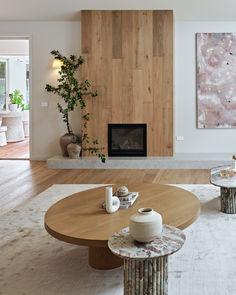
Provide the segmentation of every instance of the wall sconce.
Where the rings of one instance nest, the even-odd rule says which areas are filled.
[[[52,65],[52,68],[56,69],[60,69],[63,64],[63,62],[57,58],[54,58]]]

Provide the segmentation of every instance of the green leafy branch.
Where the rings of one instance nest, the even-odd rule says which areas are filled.
[[[51,92],[59,96],[63,99],[65,107],[61,104],[57,102],[57,107],[59,111],[62,115],[63,121],[66,125],[68,135],[69,134],[74,134],[70,122],[69,114],[78,106],[83,110],[86,106],[85,97],[94,97],[98,96],[97,91],[90,91],[91,83],[87,80],[80,82],[76,76],[77,71],[84,61],[81,55],[78,58],[74,55],[72,55],[68,58],[64,56],[57,50],[54,50],[50,52],[55,58],[60,60],[62,64],[61,68],[58,73],[59,73],[59,78],[57,79],[58,85],[54,86],[47,84],[45,88],[48,92]],[[100,153],[103,148],[97,147],[99,141],[95,140],[91,141],[87,133],[87,124],[91,115],[88,113],[82,115],[82,131],[81,136],[77,137],[76,142],[77,144],[81,145],[82,150],[87,151],[92,154],[96,154],[101,160],[104,164],[106,159],[104,154]]]

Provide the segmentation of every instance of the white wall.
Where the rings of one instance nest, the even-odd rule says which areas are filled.
[[[32,35],[32,78],[31,123],[32,128],[31,137],[32,146],[31,153],[31,159],[45,159],[60,153],[58,142],[59,138],[66,130],[56,106],[59,99],[55,95],[51,95],[45,91],[45,84],[48,83],[54,84],[57,76],[57,71],[51,68],[52,57],[49,52],[54,49],[59,49],[64,55],[76,54],[80,54],[81,43],[80,22],[0,22],[0,36],[16,36]],[[195,32],[236,32],[236,22],[176,22],[175,27],[175,134],[184,136],[184,141],[176,142],[175,153],[220,153],[235,152],[236,148],[236,141],[235,130],[231,129],[220,130],[196,129],[196,94],[195,79],[196,75],[195,64]],[[80,111],[77,110],[73,112],[72,121],[75,133],[79,131],[80,125]],[[48,101],[49,107],[47,108],[41,107],[41,101]]]
[[[215,0],[194,0],[129,0],[73,0],[67,1],[53,0],[47,1],[49,0],[32,1],[28,0],[13,0],[9,1],[1,0],[0,19],[4,21],[74,21],[80,20],[80,10],[85,9],[106,9],[104,10],[114,9],[118,10],[123,9],[129,9],[133,10],[138,9],[172,9],[175,11],[176,21],[235,21],[236,17],[236,1],[232,0]]]
[[[208,32],[236,32],[236,22],[176,22],[175,27],[175,135],[184,135],[184,141],[176,141],[175,146],[175,153],[235,153],[236,149],[236,129],[196,129],[196,118],[197,114],[196,107],[196,52],[195,33]]]
[[[31,111],[31,159],[44,159],[60,153],[58,141],[60,136],[65,133],[65,129],[58,111],[56,105],[59,100],[55,95],[51,95],[45,91],[45,87],[46,83],[52,84],[56,81],[57,75],[57,70],[51,68],[52,57],[49,52],[54,49],[59,49],[64,55],[76,54],[80,54],[80,41],[81,37],[80,30],[80,22],[0,22],[0,36],[17,36],[15,37],[30,35],[32,36],[32,46],[30,49],[32,56],[32,82]],[[78,132],[80,124],[80,111],[74,111],[72,121],[75,131]],[[41,101],[48,101],[49,105],[48,108],[41,107]]]

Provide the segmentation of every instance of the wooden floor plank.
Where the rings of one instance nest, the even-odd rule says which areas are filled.
[[[138,170],[130,169],[125,170],[99,169],[95,170],[91,169],[50,169],[46,168],[46,163],[42,161],[16,160],[0,160],[0,216],[19,206],[54,184],[77,184],[81,183],[93,184],[102,183],[106,184],[117,183],[123,184],[140,183],[154,183],[171,184],[190,183],[195,184],[200,183],[205,184],[209,183],[209,170],[168,170],[142,169]]]
[[[7,145],[5,146],[0,146],[0,159],[29,159],[29,137],[26,137],[25,140],[17,142],[7,143]]]

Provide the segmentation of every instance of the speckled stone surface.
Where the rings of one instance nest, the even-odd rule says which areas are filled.
[[[236,174],[233,174],[233,176],[229,178],[227,177],[223,177],[220,175],[220,171],[223,170],[230,170],[232,166],[218,166],[220,167],[215,167],[211,169],[210,174],[210,179],[211,183],[221,188],[221,196],[220,194],[221,200],[221,210],[223,213],[232,214],[236,214]]]
[[[183,245],[185,241],[186,237],[182,231],[174,227],[167,225],[163,225],[163,229],[161,238],[157,238],[153,241],[149,243],[140,243],[135,241],[130,235],[129,231],[129,227],[123,229],[118,232],[114,233],[114,235],[110,238],[108,242],[108,246],[113,253],[118,256],[122,258],[144,259],[157,258],[163,256],[169,255],[175,252],[180,249]]]
[[[220,171],[223,170],[227,170],[231,169],[231,166],[218,166],[220,167],[215,167],[210,170],[210,182],[214,185],[221,187],[234,188],[236,188],[236,173],[232,178],[222,177],[220,175]]]
[[[108,157],[105,166],[97,157],[83,157],[79,159],[70,159],[67,157],[63,157],[59,155],[51,158],[47,159],[47,168],[54,169],[120,169],[209,169],[213,167],[213,166],[229,164],[230,165],[231,161],[229,160],[232,156],[232,153],[228,154],[213,154],[205,153],[207,154],[197,153],[190,154],[184,153],[175,154],[173,157]]]

